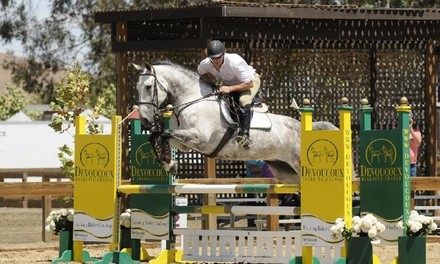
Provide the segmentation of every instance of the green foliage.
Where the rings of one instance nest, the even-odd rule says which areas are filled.
[[[51,102],[51,107],[57,114],[49,125],[51,127],[57,132],[61,133],[65,132],[70,128],[74,126],[76,118],[86,109],[92,108],[90,90],[91,76],[87,73],[83,72],[77,63],[72,70],[67,73],[67,76],[55,89],[57,93],[56,102]],[[66,177],[73,179],[74,171],[73,150],[64,145],[59,148],[58,157],[61,162],[61,167],[63,172]],[[100,114],[100,111],[105,108],[100,104],[96,107],[94,107],[93,113],[86,122],[87,128],[87,132],[90,134],[97,134],[102,133],[103,128],[96,121]],[[98,98],[97,102],[108,102],[104,99]]]
[[[95,106],[93,110],[93,111],[110,118],[111,117],[115,115],[116,115],[116,87],[114,84],[110,84],[108,88],[101,91],[99,96],[94,104]]]
[[[67,145],[64,145],[58,148],[59,150],[58,157],[62,165],[61,166],[62,171],[65,177],[73,180],[74,176],[74,165],[73,154],[73,150],[68,147]]]
[[[51,107],[57,114],[50,125],[56,132],[63,132],[73,126],[76,118],[85,110],[90,107],[90,76],[81,70],[78,64],[67,74],[67,77],[55,88],[57,96],[56,98],[56,102],[51,102]],[[67,122],[67,127],[63,127],[64,122]],[[92,115],[92,120],[98,116]]]
[[[5,120],[7,119],[22,109],[26,106],[28,102],[25,96],[25,92],[21,89],[14,85],[8,84],[4,93],[0,93],[0,120]]]

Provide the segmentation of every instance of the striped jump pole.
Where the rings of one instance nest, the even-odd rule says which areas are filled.
[[[245,215],[249,214],[258,215],[300,215],[300,207],[268,206],[174,206],[172,209],[173,212],[180,214],[184,213],[189,214],[189,213],[212,214],[222,214]]]
[[[293,184],[223,184],[215,185],[193,184],[189,184],[181,185],[177,184],[173,185],[157,184],[150,184],[148,185],[120,185],[117,189],[118,192],[128,194],[139,194],[152,193],[157,194],[161,193],[176,194],[213,194],[246,193],[252,194],[257,193],[266,193],[287,194],[301,191],[299,185]]]

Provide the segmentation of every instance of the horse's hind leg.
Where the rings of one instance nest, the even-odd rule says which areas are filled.
[[[290,184],[299,184],[300,182],[300,177],[298,173],[288,164],[284,162],[280,161],[266,161],[272,171],[273,175],[279,180],[283,183]]]

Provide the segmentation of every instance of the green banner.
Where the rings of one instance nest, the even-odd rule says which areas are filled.
[[[405,217],[410,214],[410,187],[409,144],[409,127],[408,111],[407,107],[398,107],[399,117],[399,128],[394,130],[371,130],[370,122],[371,118],[371,108],[365,107],[361,111],[363,124],[360,135],[360,164],[359,168],[361,201],[361,214],[373,213],[386,227],[386,231],[379,235],[382,240],[390,242],[397,242],[398,236],[402,236],[402,231],[397,226],[397,222],[407,218]]]
[[[130,200],[131,206],[131,220],[132,224],[131,229],[131,238],[136,239],[169,240],[170,234],[170,211],[172,199],[171,194],[137,194],[131,196]],[[149,141],[149,136],[141,133],[140,120],[131,120],[131,143],[130,162],[131,184],[170,184],[170,179],[169,175],[157,161]]]

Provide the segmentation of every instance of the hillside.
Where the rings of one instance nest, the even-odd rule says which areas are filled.
[[[5,59],[9,59],[11,55],[4,53],[0,53],[0,93],[4,92],[6,90],[6,86],[7,84],[12,82],[11,77],[11,71],[3,69],[3,64]],[[35,103],[39,103],[41,100],[37,94],[27,93],[27,97],[30,101]],[[60,81],[65,77],[66,73],[65,71],[59,71],[54,77],[56,84]],[[14,59],[19,61],[23,58],[20,57],[15,57],[13,56]],[[49,73],[49,77],[54,75],[50,74]],[[24,58],[23,61],[24,63]]]
[[[4,60],[8,55],[4,53],[0,53],[0,93],[4,91],[5,91],[7,82],[8,83],[11,83],[11,72],[7,70],[4,70],[2,66]]]

